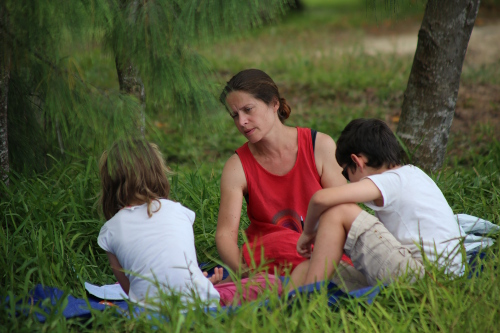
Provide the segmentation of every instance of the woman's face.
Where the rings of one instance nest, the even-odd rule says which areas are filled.
[[[248,140],[248,141],[253,143],[257,142],[265,136],[279,119],[277,113],[280,104],[276,101],[272,101],[269,105],[263,101],[254,97],[250,94],[242,91],[235,91],[228,94],[226,99],[227,105],[234,122],[238,129]]]

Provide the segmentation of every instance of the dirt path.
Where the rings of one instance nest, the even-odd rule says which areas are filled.
[[[471,37],[465,61],[465,65],[470,64],[476,64],[478,65],[492,63],[500,59],[500,22],[496,22],[495,24],[479,26],[474,27]],[[363,42],[364,48],[366,53],[371,55],[387,53],[395,53],[399,55],[414,55],[416,48],[419,25],[413,24],[406,33],[387,36],[381,36],[368,34]]]

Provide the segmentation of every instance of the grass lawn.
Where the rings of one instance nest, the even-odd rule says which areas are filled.
[[[198,45],[197,50],[215,67],[216,93],[232,75],[245,68],[261,68],[273,78],[293,109],[288,125],[311,127],[337,138],[349,120],[360,117],[375,117],[385,120],[395,130],[413,55],[367,52],[364,42],[369,38],[407,33],[420,23],[423,13],[423,1],[399,1],[395,10],[386,8],[393,1],[376,1],[375,7],[365,0],[308,0],[304,12],[290,14],[277,24],[263,27],[239,37],[227,38],[210,45]],[[90,318],[66,320],[60,313],[52,314],[44,324],[38,323],[32,315],[16,317],[13,308],[0,307],[0,332],[64,331],[133,332],[152,331],[260,332],[307,331],[380,332],[469,332],[498,331],[500,326],[499,243],[490,248],[482,274],[452,280],[429,266],[429,275],[416,283],[396,282],[386,287],[371,305],[362,300],[345,300],[335,307],[328,306],[325,292],[291,303],[275,294],[268,295],[268,308],[248,303],[235,313],[207,315],[199,304],[187,309],[174,300],[167,300],[162,311],[170,320],[142,315],[133,319],[115,315],[114,309],[93,313]],[[97,245],[97,237],[104,220],[95,204],[99,188],[97,154],[65,162],[55,161],[52,169],[42,174],[14,174],[9,188],[2,187],[0,191],[7,193],[0,201],[2,224],[0,231],[0,294],[3,300],[9,295],[11,305],[27,296],[33,286],[40,283],[60,288],[77,297],[85,297],[84,280],[101,285],[115,282],[105,254]],[[454,212],[475,215],[500,224],[500,133],[498,124],[500,59],[486,64],[465,63],[456,117],[452,130],[445,164],[439,172],[431,175],[443,192]],[[195,239],[199,262],[219,262],[214,240],[219,201],[219,180],[224,162],[245,141],[221,107],[193,123],[157,112],[148,116],[147,135],[166,154],[168,164],[176,173],[171,180],[173,198],[196,212]],[[112,71],[113,61],[94,49],[75,58],[82,66],[95,68],[89,79],[99,80],[99,72]],[[116,83],[99,82],[100,86],[117,89]],[[241,232],[249,221],[243,209]],[[34,308],[25,303],[25,308],[33,314]]]

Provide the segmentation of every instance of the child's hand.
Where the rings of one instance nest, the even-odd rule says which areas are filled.
[[[214,274],[210,277],[207,279],[214,284],[214,285],[218,283],[222,280],[223,274],[223,268],[221,267],[217,267],[215,268],[214,269]],[[203,272],[203,274],[206,278],[208,275],[208,273],[207,272]]]
[[[300,237],[297,243],[297,250],[298,254],[306,258],[310,258],[311,256],[312,250],[312,246],[314,243],[315,238],[316,234],[307,234],[303,232]]]

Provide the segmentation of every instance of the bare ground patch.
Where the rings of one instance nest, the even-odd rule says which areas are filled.
[[[449,153],[455,155],[461,155],[471,142],[480,145],[481,141],[495,139],[500,141],[500,85],[490,84],[476,84],[466,79],[467,83],[462,82],[459,90],[454,119],[450,131],[450,136],[453,140],[453,146],[449,148]],[[372,55],[381,54],[412,55],[416,50],[418,31],[420,24],[420,18],[403,22],[387,21],[376,27],[365,27],[366,35],[363,42],[365,52]],[[500,62],[500,10],[495,8],[483,8],[478,17],[472,33],[464,63],[464,69],[491,65]],[[354,98],[347,96],[338,96],[341,101],[354,106],[360,103],[366,103],[375,107],[381,107],[387,111],[385,118],[386,121],[395,131],[399,120],[403,98],[403,91],[382,101],[376,96],[376,91],[367,88],[361,95]]]
[[[459,90],[454,118],[450,131],[450,136],[453,140],[453,144],[449,146],[448,153],[459,156],[469,149],[472,142],[476,145],[480,145],[485,141],[493,139],[500,140],[500,86],[493,84],[476,84],[466,79],[466,83],[462,82]],[[484,11],[479,15],[472,33],[464,64],[464,70],[498,63],[500,59],[500,21],[498,21],[499,11],[494,9],[489,13]],[[402,34],[387,33],[390,27],[382,27],[376,31],[369,31],[364,42],[366,52],[371,54],[392,53],[400,55],[410,55],[415,52],[419,25],[416,21],[413,26],[409,25],[401,28]],[[390,103],[386,120],[395,131],[401,113],[402,93]],[[367,93],[368,102],[372,94]]]

